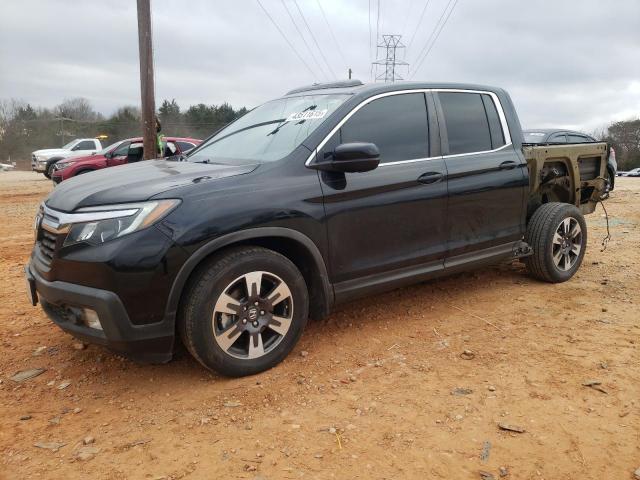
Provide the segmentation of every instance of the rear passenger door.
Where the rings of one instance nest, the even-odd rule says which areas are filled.
[[[522,156],[518,155],[511,144],[510,136],[503,113],[496,96],[481,92],[439,91],[437,96],[443,152],[448,176],[448,226],[447,237],[449,249],[445,263],[446,267],[484,256],[499,255],[510,250],[512,242],[521,238],[524,227],[525,197],[528,181],[524,173],[527,164]]]
[[[431,94],[420,91],[416,93],[388,94],[368,100],[356,107],[347,120],[318,152],[320,159],[329,157],[338,144],[353,142],[372,142],[379,148],[381,159],[377,169],[361,173],[320,172],[326,212],[331,274],[338,299],[343,299],[359,289],[369,289],[388,281],[390,276],[400,281],[421,270],[441,269],[446,248],[446,183],[444,162],[440,156],[437,133],[435,107]],[[427,100],[431,103],[431,117],[427,111]]]

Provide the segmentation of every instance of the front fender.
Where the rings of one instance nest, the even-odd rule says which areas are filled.
[[[330,283],[325,263],[319,249],[311,239],[298,231],[282,227],[261,227],[242,230],[222,236],[208,242],[191,255],[181,268],[176,277],[170,292],[167,307],[167,317],[175,319],[182,293],[189,278],[198,265],[206,258],[217,251],[232,245],[247,241],[278,237],[295,241],[306,249],[313,261],[320,277],[324,300],[323,310],[327,313],[333,303],[334,295],[333,289]]]

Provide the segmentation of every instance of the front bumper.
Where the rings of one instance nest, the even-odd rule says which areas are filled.
[[[29,286],[35,289],[34,305],[39,300],[50,319],[64,331],[85,342],[102,345],[118,353],[137,361],[153,363],[167,363],[172,357],[174,338],[173,322],[166,320],[156,323],[141,325],[133,325],[120,298],[112,292],[61,281],[47,281],[29,264],[24,268]],[[89,308],[96,311],[100,320],[103,330],[91,328],[78,321],[72,313],[73,308]]]

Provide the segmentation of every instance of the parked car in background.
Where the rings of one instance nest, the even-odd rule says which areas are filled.
[[[32,170],[44,173],[47,178],[50,178],[51,165],[60,159],[72,157],[85,156],[103,149],[101,142],[95,138],[82,138],[73,140],[60,148],[43,149],[32,152],[32,160],[31,162]]]
[[[640,168],[635,168],[629,171],[621,171],[617,172],[618,176],[627,177],[640,177]]]
[[[75,158],[66,158],[55,163],[51,177],[56,184],[75,176],[104,168],[140,161],[143,157],[143,146],[141,136],[117,142],[92,155]],[[188,151],[201,143],[199,139],[176,137],[165,137],[163,157],[169,157],[179,155]]]
[[[6,163],[0,163],[0,171],[10,171],[15,169],[15,164],[11,163],[12,164]]]
[[[559,144],[570,144],[599,142],[595,138],[584,133],[570,130],[548,129],[523,129],[524,143],[537,145],[542,144],[556,145]],[[604,196],[614,189],[617,165],[614,147],[610,147],[609,151],[606,174],[606,179],[608,183],[608,188]]]
[[[26,272],[32,304],[39,302],[53,322],[84,341],[101,344],[143,361],[169,361],[181,337],[188,351],[206,367],[233,376],[256,374],[282,361],[300,338],[308,318],[324,318],[336,304],[439,276],[513,258],[522,258],[533,277],[552,283],[568,281],[579,268],[587,247],[587,227],[583,215],[593,212],[605,188],[607,143],[543,146],[524,145],[517,113],[507,93],[499,88],[471,85],[422,83],[370,84],[352,80],[300,88],[254,109],[215,134],[178,161],[150,160],[90,174],[90,183],[78,178],[60,184],[44,201],[35,219],[36,240]]]

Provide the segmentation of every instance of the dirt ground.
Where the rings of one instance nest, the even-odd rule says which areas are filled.
[[[33,243],[32,221],[37,206],[52,186],[43,176],[29,172],[0,173],[0,345],[0,479],[209,479],[220,478],[275,479],[438,479],[481,479],[481,471],[511,479],[632,479],[640,463],[640,179],[622,178],[606,205],[610,215],[612,239],[603,253],[600,243],[606,231],[602,207],[588,217],[589,245],[583,266],[571,281],[556,286],[531,280],[518,262],[417,285],[344,306],[325,321],[310,323],[299,345],[281,365],[259,376],[231,380],[210,374],[185,354],[167,365],[140,365],[124,360],[97,346],[76,350],[73,339],[53,325],[40,309],[28,305],[22,271]],[[21,383],[9,380],[17,371],[44,367],[44,374]],[[501,423],[525,429],[522,434],[499,429]],[[582,385],[590,381],[602,382],[594,387]]]

